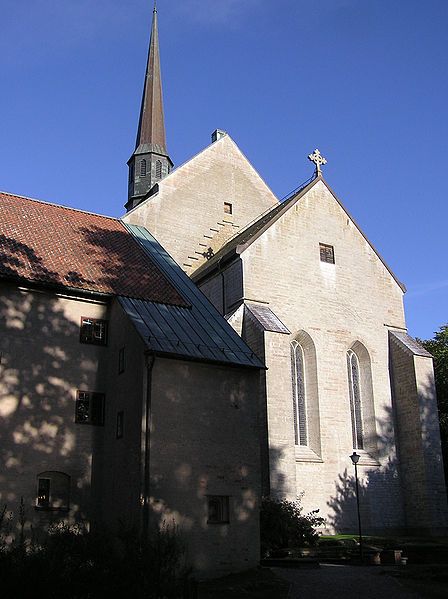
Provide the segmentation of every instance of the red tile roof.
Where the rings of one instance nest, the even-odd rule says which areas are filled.
[[[152,261],[119,220],[14,195],[0,192],[0,277],[15,280],[113,295],[119,295],[161,303],[183,306],[188,305],[176,289]]]

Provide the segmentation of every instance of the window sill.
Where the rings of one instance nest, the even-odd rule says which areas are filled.
[[[295,458],[296,462],[322,463],[323,461],[321,457],[308,447],[302,446],[295,446]]]

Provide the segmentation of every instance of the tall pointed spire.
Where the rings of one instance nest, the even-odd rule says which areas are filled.
[[[164,119],[162,86],[159,49],[157,9],[154,1],[152,25],[141,107],[136,142],[135,150],[128,162],[129,168],[129,177],[128,200],[125,209],[130,210],[135,206],[147,195],[157,182],[169,173],[173,164],[167,152]]]

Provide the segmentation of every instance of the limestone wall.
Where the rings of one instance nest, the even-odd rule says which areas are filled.
[[[404,501],[407,527],[416,534],[445,533],[448,525],[447,518],[446,493],[444,480],[437,408],[434,383],[432,359],[427,357],[414,355],[406,350],[397,343],[391,340],[391,364],[394,388],[394,400],[397,417],[397,425]]]
[[[274,195],[227,134],[174,171],[159,183],[159,191],[124,216],[123,221],[145,226],[157,239],[183,269],[190,274],[205,260],[204,254],[210,250],[215,252],[242,227],[278,201]],[[224,203],[232,204],[232,214],[226,213],[224,209]]]

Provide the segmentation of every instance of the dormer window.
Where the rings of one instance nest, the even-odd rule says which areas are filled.
[[[140,162],[140,177],[146,177],[147,173],[147,164],[146,159],[142,159]]]

